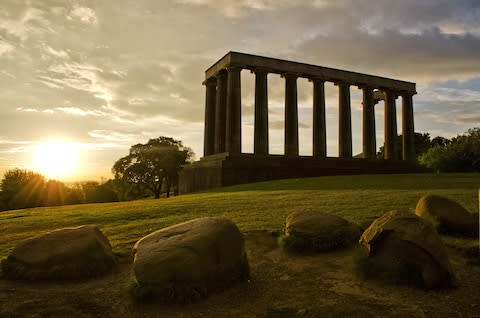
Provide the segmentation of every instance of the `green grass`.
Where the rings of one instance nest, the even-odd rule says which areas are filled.
[[[299,210],[315,210],[338,215],[350,221],[364,226],[385,212],[395,209],[414,209],[419,198],[428,193],[446,196],[458,202],[472,212],[478,212],[478,190],[480,186],[480,174],[424,174],[400,175],[339,176],[284,180],[243,185],[217,189],[210,191],[157,200],[152,199],[118,203],[92,204],[30,209],[0,212],[0,257],[6,256],[19,240],[57,228],[87,224],[97,224],[109,239],[116,253],[128,254],[136,241],[143,236],[160,228],[202,216],[221,216],[231,219],[244,231],[263,229],[274,231],[280,230],[288,213]],[[452,237],[451,244],[465,244],[472,241]]]

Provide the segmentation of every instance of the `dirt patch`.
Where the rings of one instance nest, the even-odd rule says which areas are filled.
[[[49,283],[20,283],[0,279],[0,317],[163,317],[256,317],[263,318],[308,317],[480,317],[480,267],[469,263],[460,253],[453,249],[447,250],[458,280],[458,289],[424,291],[403,286],[392,286],[373,281],[365,281],[355,274],[352,259],[352,249],[314,255],[288,255],[276,246],[276,238],[266,231],[245,232],[246,245],[252,274],[251,280],[237,285],[197,303],[184,306],[170,306],[155,304],[133,304],[128,297],[125,289],[130,279],[132,262],[130,258],[121,259],[117,269],[107,276],[86,281]]]

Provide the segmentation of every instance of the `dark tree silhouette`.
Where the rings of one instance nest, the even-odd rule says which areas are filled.
[[[440,136],[437,136],[431,140],[431,145],[432,147],[437,146],[446,146],[450,144],[451,142],[452,141],[448,139]]]
[[[194,154],[191,149],[183,146],[182,142],[169,137],[158,137],[160,138],[151,139],[145,144],[138,144],[131,147],[129,155],[119,159],[113,166],[112,171],[116,180],[135,184],[142,187],[153,194],[155,198],[159,198],[163,184],[165,188],[166,196],[169,197],[172,186],[176,189],[178,188],[178,173],[182,165],[190,161]]]
[[[480,128],[468,129],[467,133],[453,138],[448,142],[444,144],[438,144],[429,149],[428,151],[419,157],[419,162],[429,168],[443,172],[459,172],[480,171]]]
[[[0,211],[35,207],[46,206],[57,206],[71,204],[114,202],[119,200],[113,184],[113,179],[103,183],[95,181],[78,182],[67,186],[62,182],[55,180],[50,180],[46,181],[42,175],[32,171],[15,168],[6,172],[0,183]]]
[[[29,171],[22,169],[15,168],[7,171],[0,183],[1,195],[4,207],[9,210],[14,209],[28,208],[42,206],[44,202],[45,184],[45,177],[32,171]]]
[[[63,205],[67,203],[67,188],[64,183],[56,180],[48,180],[45,185],[45,188],[43,198],[43,205],[48,206],[59,206]]]
[[[84,199],[84,203],[96,203],[111,202],[115,202],[119,200],[114,190],[110,188],[108,183],[104,183],[102,184],[96,181],[86,181],[81,183],[81,187],[83,191]]]
[[[425,153],[431,146],[430,133],[414,133],[414,143],[416,156]],[[402,135],[397,135],[395,139],[395,153],[396,151],[395,158],[401,160],[402,158]],[[377,154],[377,158],[384,159],[384,146],[381,146]]]

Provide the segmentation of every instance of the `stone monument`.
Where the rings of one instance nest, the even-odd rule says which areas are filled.
[[[217,62],[206,70],[204,84],[206,88],[204,146],[204,155],[199,161],[184,167],[179,176],[179,193],[186,193],[215,187],[285,178],[296,178],[331,175],[419,172],[423,170],[415,163],[413,97],[416,92],[416,83],[284,60],[235,52],[229,52]],[[280,74],[285,81],[285,142],[283,155],[269,155],[269,144],[267,74]],[[299,156],[297,86],[297,78],[307,78],[313,85],[313,156]],[[241,78],[239,73],[243,70],[249,70],[255,74],[254,135],[254,154],[241,152]],[[339,88],[338,157],[327,157],[325,102],[325,82],[332,82]],[[350,95],[350,86],[355,86],[363,90],[363,150],[360,158],[352,157],[352,133]],[[374,106],[380,100],[384,100],[385,110],[385,130],[384,159],[376,159],[375,119]],[[395,139],[397,135],[396,100],[399,96],[402,101],[402,159],[395,158],[396,150]]]

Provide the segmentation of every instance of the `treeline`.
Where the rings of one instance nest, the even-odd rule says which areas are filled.
[[[68,185],[62,182],[55,180],[48,180],[42,175],[36,172],[16,168],[7,171],[4,176],[0,184],[0,211],[7,210],[48,206],[57,206],[71,204],[96,203],[119,201],[119,197],[115,189],[113,179],[103,183],[95,181],[78,182]]]
[[[16,168],[6,172],[0,183],[0,211],[35,207],[68,205],[73,204],[115,202],[139,199],[153,196],[154,198],[169,197],[171,193],[178,194],[178,173],[182,165],[186,164],[193,158],[193,153],[190,148],[183,146],[182,142],[169,137],[161,137],[149,140],[146,144],[137,144],[132,146],[128,155],[117,160],[112,169],[115,178],[101,183],[94,181],[79,182],[68,185],[56,180],[48,180],[39,173]]]
[[[432,138],[429,133],[415,133],[414,138],[415,148],[417,160],[419,164],[439,172],[480,172],[480,128],[472,128],[465,133],[449,139],[444,137],[439,136]],[[399,160],[402,159],[402,134],[396,137],[395,158]],[[384,147],[381,146],[376,157],[380,159],[384,157]]]
[[[117,179],[110,179],[104,182],[90,181],[78,182],[66,184],[60,181],[54,180],[48,180],[42,175],[36,172],[23,169],[16,168],[7,171],[0,183],[0,211],[28,208],[91,203],[99,203],[125,201],[147,198],[152,196],[152,192],[141,184]],[[167,191],[169,190],[175,193],[178,185],[170,186],[168,190],[165,183],[160,185],[159,191],[163,196],[168,197]]]
[[[436,171],[443,172],[480,172],[480,128],[474,128],[468,130],[465,134],[459,135],[451,139],[447,139],[442,137],[437,137],[433,139],[430,147],[424,152],[418,156],[419,163]]]

